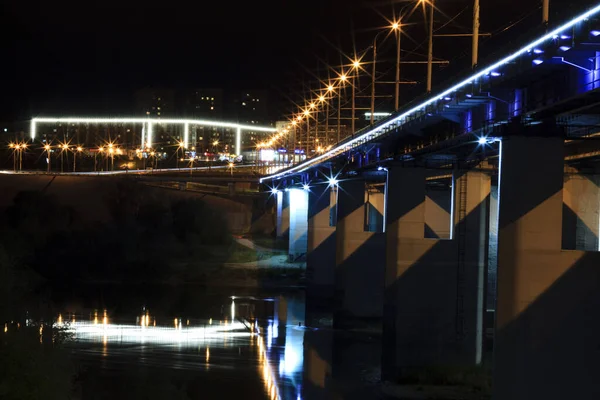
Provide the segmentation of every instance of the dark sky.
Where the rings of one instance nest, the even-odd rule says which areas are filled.
[[[84,114],[129,113],[134,89],[148,86],[191,87],[262,88],[273,91],[272,107],[283,110],[286,101],[281,93],[296,95],[301,88],[300,81],[312,79],[304,67],[316,72],[320,58],[333,64],[339,62],[339,56],[329,43],[340,44],[349,53],[354,40],[358,49],[366,48],[374,33],[373,28],[386,26],[383,15],[392,17],[392,8],[390,1],[322,0],[264,0],[254,1],[202,0],[190,1],[166,0],[161,2],[130,0],[28,2],[21,0],[3,0],[0,13],[2,78],[0,120],[26,119],[35,114]],[[482,0],[482,30],[495,32],[529,13],[530,17],[516,27],[490,41],[488,50],[509,40],[511,33],[540,18],[539,0]],[[436,15],[436,23],[443,23],[472,4],[472,0],[437,0],[436,4],[443,13]],[[438,43],[436,55],[453,60],[459,55],[468,53],[469,41]],[[416,24],[407,30],[412,39],[405,39],[406,50],[425,39],[422,14],[417,13],[411,20]],[[471,10],[467,8],[446,31],[454,31],[469,25]],[[595,1],[554,1],[553,16],[559,6],[569,8],[591,6]],[[422,80],[424,69],[408,71],[411,79]],[[396,2],[394,7],[399,8],[406,3]]]

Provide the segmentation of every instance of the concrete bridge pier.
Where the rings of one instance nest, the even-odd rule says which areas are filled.
[[[289,199],[289,252],[288,254],[290,262],[300,261],[305,259],[307,251],[308,227],[308,191],[301,188],[290,188],[287,192]]]
[[[332,311],[334,292],[334,274],[336,262],[336,236],[335,217],[337,198],[337,187],[333,187],[326,183],[319,183],[311,187],[308,194],[308,222],[306,303],[308,319],[312,315],[311,311]]]
[[[485,305],[489,217],[490,176],[483,172],[465,172],[454,176],[454,203],[452,231],[452,239],[425,239],[426,201],[426,171],[422,168],[407,168],[391,166],[388,173],[387,190],[385,289],[383,324],[383,337],[382,372],[384,379],[393,379],[419,369],[437,365],[472,365],[482,362],[483,324]]]
[[[279,239],[287,238],[289,235],[290,218],[290,214],[289,193],[284,191],[278,191],[276,195],[276,210],[277,214],[276,225],[276,237]]]
[[[563,236],[562,243],[563,249],[569,250],[599,251],[600,207],[600,177],[597,173],[585,171],[578,171],[573,168],[568,168],[565,172],[563,196]]]
[[[562,137],[511,136],[503,140],[501,152],[501,173],[499,187],[498,282],[493,388],[494,400],[600,398],[600,365],[597,361],[600,357],[600,319],[597,314],[600,307],[600,253],[562,249],[563,196],[568,203],[567,189],[563,191],[564,169],[564,141]],[[592,188],[586,182],[582,187]],[[590,197],[594,198],[595,188]]]
[[[380,319],[382,315],[383,289],[383,277],[385,261],[385,239],[382,228],[379,232],[366,232],[366,212],[370,209],[383,210],[383,194],[378,195],[374,193],[371,198],[371,205],[367,206],[366,200],[368,196],[364,180],[358,179],[344,181],[339,184],[337,210],[336,241],[335,291],[334,314],[334,326],[343,327],[359,320]],[[372,216],[376,213],[371,210]]]

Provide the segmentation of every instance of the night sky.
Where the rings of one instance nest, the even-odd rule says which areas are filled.
[[[358,49],[366,49],[375,32],[373,28],[386,26],[384,16],[391,17],[393,8],[400,9],[406,2],[338,0],[286,0],[236,1],[201,0],[193,2],[168,1],[108,0],[95,2],[63,1],[26,2],[21,0],[3,0],[0,13],[2,78],[0,121],[26,119],[38,114],[126,114],[131,112],[134,90],[145,87],[222,87],[232,89],[270,89],[271,107],[275,113],[286,112],[290,105],[288,95],[296,100],[301,96],[302,84],[314,79],[309,72],[319,72],[319,76],[326,77],[323,61],[339,65],[339,54],[333,46],[339,45],[350,54],[353,41]],[[482,0],[482,31],[498,33],[495,37],[483,42],[483,54],[512,41],[527,27],[540,23],[540,0]],[[436,24],[442,24],[462,11],[455,21],[447,26],[443,32],[457,32],[470,25],[472,0],[436,0],[441,12],[436,15]],[[470,39],[454,39],[449,42],[436,42],[436,56],[451,60],[455,68],[468,68]],[[405,49],[410,50],[422,42],[426,35],[422,12],[417,12],[411,20],[415,25],[408,28]],[[563,15],[592,6],[595,1],[554,1],[552,16]],[[407,68],[405,78],[423,81],[425,68]],[[394,52],[382,45],[382,69],[387,57],[392,58]],[[500,30],[523,17],[521,22],[505,32]],[[436,70],[436,80],[443,80],[445,72]],[[421,47],[416,53],[425,53],[425,47]]]

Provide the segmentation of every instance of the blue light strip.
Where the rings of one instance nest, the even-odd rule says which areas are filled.
[[[308,160],[303,163],[276,174],[259,179],[261,183],[266,180],[272,180],[279,179],[287,175],[302,172],[321,162],[334,157],[350,149],[356,144],[365,140],[370,136],[377,137],[379,133],[386,128],[396,123],[400,124],[408,117],[452,93],[472,83],[476,80],[489,74],[493,71],[515,60],[515,59],[547,41],[551,40],[568,29],[600,12],[600,4],[527,45],[516,52],[510,55],[481,71],[475,74],[435,96],[411,109],[384,123],[345,143],[335,147],[320,156]]]

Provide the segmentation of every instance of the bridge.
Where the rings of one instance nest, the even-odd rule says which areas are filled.
[[[600,174],[598,136],[600,129],[600,4],[588,10],[486,67],[472,71],[446,89],[418,100],[386,119],[357,132],[322,154],[260,180],[276,199],[278,236],[289,235],[289,259],[307,259],[307,310],[333,309],[335,327],[356,326],[358,320],[383,320],[382,372],[385,379],[436,366],[493,364],[493,391],[495,399],[531,399],[600,398],[600,366],[594,360],[599,354],[600,320],[595,317],[600,303]],[[486,333],[493,332],[493,358]]]

